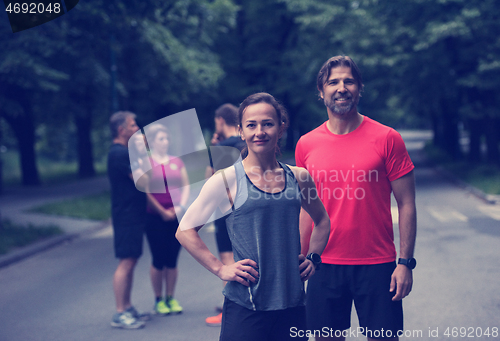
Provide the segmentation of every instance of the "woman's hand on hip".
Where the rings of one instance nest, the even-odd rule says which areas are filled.
[[[245,259],[230,265],[223,265],[218,272],[218,277],[225,281],[235,281],[246,286],[250,286],[250,282],[256,283],[259,277],[259,274],[257,270],[258,266],[256,262],[250,259]]]

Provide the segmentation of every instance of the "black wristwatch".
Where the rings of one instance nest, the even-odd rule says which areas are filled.
[[[322,263],[321,257],[319,254],[313,253],[309,253],[306,258],[310,260],[313,264],[314,265],[316,270],[318,270],[321,263]]]
[[[406,266],[411,270],[413,270],[416,266],[417,263],[415,258],[403,259],[405,258],[399,258],[398,263],[398,264],[402,264]]]

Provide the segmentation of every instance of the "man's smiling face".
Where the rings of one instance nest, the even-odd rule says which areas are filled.
[[[357,83],[353,76],[350,68],[345,66],[337,66],[339,67],[332,68],[328,79],[325,83],[321,93],[321,97],[324,101],[326,108],[333,114],[342,116],[352,112],[356,113],[359,100],[360,91]]]

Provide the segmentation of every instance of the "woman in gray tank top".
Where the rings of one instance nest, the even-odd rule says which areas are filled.
[[[224,290],[225,298],[220,340],[224,341],[245,340],[307,340],[305,326],[305,303],[304,282],[312,276],[320,262],[320,255],[327,244],[330,228],[330,220],[319,198],[313,181],[307,170],[278,162],[276,158],[278,143],[286,128],[286,114],[283,107],[268,93],[258,93],[245,98],[239,109],[239,129],[241,137],[248,146],[243,152],[244,158],[232,166],[216,173],[205,183],[198,197],[185,213],[176,235],[179,241],[198,262],[220,278],[228,282]],[[199,229],[208,221],[217,208],[229,215],[227,219],[228,232],[232,243],[235,263],[231,265],[224,265],[211,253],[198,234]],[[299,214],[301,207],[311,216],[315,224],[312,234],[307,258],[300,254]]]

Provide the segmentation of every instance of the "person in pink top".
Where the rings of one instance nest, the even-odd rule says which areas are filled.
[[[161,123],[146,126],[146,133],[150,149],[150,160],[152,169],[149,175],[149,190],[147,195],[148,203],[145,230],[152,256],[152,264],[150,270],[150,275],[155,298],[154,311],[162,315],[181,313],[183,309],[174,297],[175,288],[178,275],[177,262],[181,246],[175,237],[178,224],[177,217],[181,217],[184,212],[186,204],[189,198],[189,181],[186,169],[181,159],[173,157],[168,154],[169,141],[167,129]],[[166,189],[166,193],[155,193],[158,191],[150,189]],[[165,287],[165,295],[162,294]]]
[[[417,263],[413,257],[416,234],[416,209],[415,204],[414,167],[399,133],[359,113],[356,108],[363,89],[361,73],[352,59],[346,56],[337,56],[329,59],[320,70],[317,79],[317,87],[328,114],[328,120],[316,129],[301,137],[296,146],[296,165],[307,169],[314,180],[320,197],[331,219],[331,229],[329,241],[322,255],[322,269],[309,281],[307,296],[307,314],[308,328],[317,340],[343,340],[349,335],[351,307],[354,301],[359,320],[361,330],[368,339],[379,339],[397,340],[403,329],[402,299],[408,295],[412,288],[412,271]],[[391,193],[393,193],[398,206],[400,239],[399,258],[397,265],[391,210]],[[302,250],[307,250],[312,229],[312,221],[306,212],[302,212],[300,221]]]

